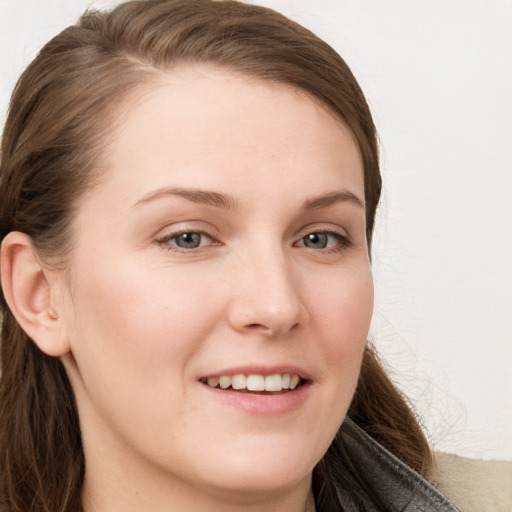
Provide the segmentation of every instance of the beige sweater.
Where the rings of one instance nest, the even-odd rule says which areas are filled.
[[[432,478],[433,482],[455,505],[462,512],[512,512],[512,461],[488,461],[476,460],[445,453],[436,453],[436,472]]]

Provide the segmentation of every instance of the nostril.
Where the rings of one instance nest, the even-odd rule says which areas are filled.
[[[262,324],[258,323],[251,323],[246,326],[246,329],[254,333],[260,333],[268,335],[272,337],[273,336],[273,332],[271,328]]]
[[[278,329],[273,329],[270,325],[266,325],[261,323],[251,323],[246,326],[247,330],[259,331],[272,335],[274,335],[277,330]]]
[[[264,335],[269,338],[273,338],[277,337],[286,332],[296,329],[300,325],[296,322],[293,326],[289,327],[277,325],[267,325],[260,323],[252,323],[246,325],[245,328],[248,332],[256,333]]]

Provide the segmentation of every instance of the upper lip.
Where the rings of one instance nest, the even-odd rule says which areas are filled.
[[[219,371],[215,371],[202,376],[201,378],[240,375],[238,374],[247,375],[253,374],[266,376],[273,375],[282,375],[287,374],[299,376],[302,380],[312,380],[310,374],[302,368],[297,366],[284,364],[285,365],[247,365],[235,367],[230,367]]]

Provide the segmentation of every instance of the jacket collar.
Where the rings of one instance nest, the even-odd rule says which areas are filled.
[[[419,474],[378,443],[352,421],[346,417],[341,429],[341,434],[347,447],[361,468],[375,491],[385,503],[389,504],[389,511],[414,512],[457,512],[455,506],[435,487]],[[361,512],[360,505],[356,504],[349,491],[338,487],[337,491],[342,510],[349,512]],[[366,503],[364,510],[368,512],[378,512],[373,504]]]

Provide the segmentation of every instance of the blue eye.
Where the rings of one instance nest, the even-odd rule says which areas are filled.
[[[193,232],[189,232],[187,233],[182,233],[173,237],[173,241],[178,247],[188,249],[196,248],[200,247],[201,243],[202,234]]]
[[[159,240],[159,243],[165,244],[176,247],[180,249],[196,249],[211,243],[211,237],[204,233],[200,232],[190,231],[169,235]]]
[[[304,246],[315,249],[323,249],[327,247],[329,241],[329,237],[327,233],[311,233],[305,236],[304,235],[303,239]]]
[[[338,233],[332,232],[318,231],[320,232],[312,232],[302,237],[298,245],[317,250],[341,248],[349,245],[350,243],[348,239]]]

